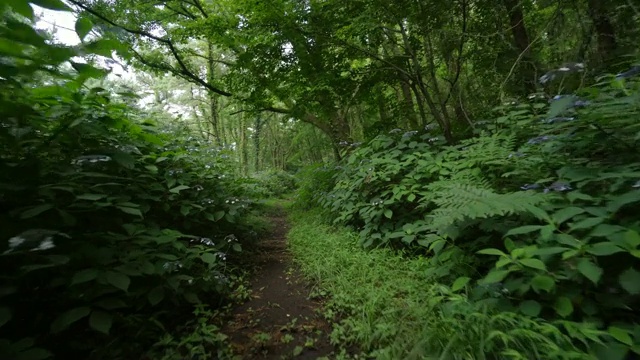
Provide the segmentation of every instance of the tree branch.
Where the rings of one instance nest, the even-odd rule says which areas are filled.
[[[167,46],[178,63],[180,67],[180,70],[173,68],[172,73],[177,74],[193,81],[213,92],[223,96],[232,96],[232,94],[226,91],[217,88],[203,80],[188,69],[182,58],[179,54],[174,44],[171,40],[157,36],[143,30],[133,29],[122,26],[107,18],[101,14],[77,0],[68,0],[73,4],[112,26],[120,28],[129,33],[146,37],[159,42]]]
[[[194,1],[192,5],[194,5],[200,12],[202,14],[204,18],[208,18],[209,16],[204,9],[202,5],[199,0],[192,0]]]

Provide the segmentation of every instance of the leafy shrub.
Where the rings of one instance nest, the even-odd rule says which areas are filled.
[[[249,184],[253,185],[252,190],[258,195],[264,197],[278,197],[291,192],[296,189],[296,181],[293,175],[287,172],[278,170],[270,170],[261,172],[252,175],[251,179],[255,180]]]
[[[586,356],[573,345],[570,338],[554,325],[513,312],[501,312],[485,303],[475,301],[460,291],[459,284],[450,287],[437,282],[427,273],[431,266],[429,259],[422,257],[407,258],[389,249],[364,250],[358,246],[358,235],[341,229],[336,230],[322,224],[320,215],[304,213],[295,217],[289,239],[292,248],[305,274],[317,282],[316,294],[332,294],[325,302],[325,316],[334,322],[331,338],[333,343],[348,348],[356,347],[366,354],[365,358],[386,359],[421,359],[430,358],[453,359],[578,359]]]
[[[504,312],[519,312],[534,319],[544,318],[573,339],[584,352],[610,359],[623,357],[630,352],[640,353],[640,327],[635,309],[640,301],[640,273],[638,269],[640,224],[636,215],[640,208],[638,144],[640,129],[636,120],[640,112],[639,82],[610,77],[591,87],[582,89],[575,95],[559,96],[548,101],[534,95],[527,103],[504,105],[495,120],[479,126],[477,136],[448,147],[434,134],[413,132],[380,136],[353,152],[342,165],[343,171],[336,175],[336,186],[319,202],[335,216],[335,222],[347,224],[359,230],[361,244],[366,247],[391,246],[430,256],[429,274],[460,289],[468,289],[470,298]]]
[[[334,168],[319,164],[310,165],[300,170],[297,175],[299,186],[295,196],[295,207],[301,209],[307,209],[319,206],[321,200],[325,198],[335,185],[334,177],[340,167]]]
[[[232,259],[251,229],[242,220],[249,211],[250,201],[240,196],[242,190],[220,151],[204,141],[174,135],[174,129],[155,125],[126,104],[132,94],[110,94],[102,88],[85,88],[86,78],[103,76],[104,72],[88,64],[73,64],[79,74],[59,73],[59,65],[75,56],[106,46],[100,39],[71,48],[49,45],[30,25],[9,12],[4,12],[0,27],[0,41],[15,41],[16,53],[3,46],[0,53],[6,61],[0,62],[0,248],[1,255],[0,322],[4,337],[0,341],[0,357],[16,359],[44,359],[52,356],[103,359],[128,359],[141,357],[161,337],[189,318],[194,305],[204,303],[218,306],[224,302],[230,288],[228,257]],[[189,349],[177,349],[185,357]]]

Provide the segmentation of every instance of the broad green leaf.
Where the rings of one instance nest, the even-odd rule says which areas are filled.
[[[600,242],[602,243],[597,243],[587,248],[587,252],[597,256],[606,256],[614,254],[619,252],[623,252],[624,250],[616,245],[615,243],[611,242]]]
[[[537,225],[527,225],[525,226],[518,227],[510,230],[504,236],[508,236],[517,235],[531,233],[531,232],[538,231],[543,228],[543,226]]]
[[[508,252],[512,252],[516,247],[515,243],[509,238],[505,238],[504,242],[505,248]]]
[[[608,237],[616,233],[621,232],[625,230],[625,228],[621,226],[608,224],[601,224],[597,226],[596,226],[592,232],[589,235],[593,237]]]
[[[568,259],[576,256],[580,254],[580,251],[576,250],[570,250],[568,251],[567,251],[562,254],[562,258],[563,260],[567,260]]]
[[[458,277],[454,282],[451,287],[451,290],[455,292],[465,287],[470,280],[470,278],[468,277]]]
[[[93,201],[96,201],[104,198],[107,197],[107,194],[92,194],[86,193],[88,194],[84,194],[76,196],[77,199]]]
[[[82,17],[79,17],[75,24],[75,28],[76,32],[81,40],[83,40],[92,29],[93,28],[93,24],[91,20],[89,18],[81,16]]]
[[[640,191],[633,190],[633,191],[622,194],[612,198],[607,204],[607,208],[610,212],[615,213],[625,206],[629,204],[634,203],[640,201]]]
[[[502,281],[510,272],[509,270],[493,270],[495,271],[490,271],[487,275],[482,281],[484,284],[488,284],[495,283]]]
[[[584,209],[576,207],[566,207],[555,213],[551,216],[557,225],[561,224],[577,215],[584,213],[585,211]]]
[[[26,219],[34,217],[44,212],[53,208],[53,204],[41,204],[43,205],[39,205],[29,208],[30,209],[24,211],[20,214],[20,218],[22,219]]]
[[[1,327],[11,320],[12,316],[12,314],[9,308],[5,307],[0,307],[0,327]]]
[[[163,300],[165,295],[163,286],[157,286],[149,292],[147,296],[149,303],[153,306],[157,305],[159,303]]]
[[[409,202],[413,202],[416,198],[416,195],[412,193],[413,194],[409,194],[407,197],[407,199]]]
[[[121,206],[116,206],[118,209],[125,213],[142,217],[143,215],[140,209],[131,207]]]
[[[556,234],[555,238],[557,242],[563,245],[571,246],[573,248],[578,249],[582,247],[583,243],[579,240],[577,239],[573,236],[566,234]]]
[[[225,212],[223,211],[218,211],[213,214],[214,216],[215,221],[219,221],[221,219],[225,216]]]
[[[393,215],[393,211],[389,209],[385,209],[384,212],[384,216],[389,219],[391,219]]]
[[[554,308],[557,314],[563,317],[566,317],[573,313],[573,305],[571,301],[567,297],[563,296],[556,298],[556,300],[554,306]]]
[[[115,287],[124,291],[127,291],[130,284],[130,279],[127,275],[117,272],[116,272],[111,271],[106,273],[106,278],[107,282]]]
[[[524,266],[528,267],[541,270],[546,270],[546,268],[545,264],[541,260],[532,258],[528,258],[530,259],[523,259],[518,261]]]
[[[27,18],[28,19],[33,20],[34,16],[33,8],[30,6],[28,1],[24,0],[8,0],[8,5],[11,6],[14,11],[19,14]]]
[[[70,61],[73,67],[78,73],[82,78],[102,78],[106,76],[108,72],[106,70],[100,69],[88,64],[83,63],[79,63],[72,61]],[[111,155],[112,159],[116,161],[127,168],[126,163],[123,163],[115,159],[122,153],[115,153]]]
[[[493,248],[486,248],[488,249],[484,249],[477,251],[477,254],[492,255],[502,256],[506,256],[507,255],[503,252],[497,249]]]
[[[200,255],[201,258],[204,262],[212,265],[216,263],[217,259],[216,255],[212,253],[207,252]]]
[[[542,307],[537,301],[531,300],[526,300],[526,301],[521,302],[519,307],[521,312],[526,315],[533,317],[537,317],[540,314]]]
[[[534,290],[539,293],[542,290],[549,292],[555,287],[555,281],[552,277],[545,275],[536,275],[531,281],[531,285]]]
[[[620,274],[619,279],[618,279],[621,286],[629,293],[633,295],[640,294],[640,273],[633,268],[630,268]]]
[[[242,247],[241,246],[239,243],[234,243],[232,247],[233,250],[237,252],[241,252],[242,251]]]
[[[73,285],[83,283],[96,279],[99,273],[97,269],[93,268],[88,268],[90,269],[85,269],[75,273],[73,277],[72,276],[71,285]]]
[[[598,217],[594,217],[592,218],[588,218],[577,222],[570,225],[570,230],[573,231],[583,229],[587,229],[592,228],[606,220],[605,218]]]
[[[614,326],[610,326],[608,329],[608,333],[614,338],[624,344],[631,346],[633,345],[633,340],[627,330],[619,328]]]
[[[546,256],[553,255],[565,252],[565,251],[570,250],[569,248],[559,247],[545,247],[537,249],[533,252],[533,254],[541,256]]]
[[[624,239],[625,241],[630,247],[635,248],[639,246],[640,244],[640,234],[637,232],[633,230],[628,230],[624,235]]]
[[[184,185],[179,185],[169,190],[169,192],[177,194],[178,193],[183,190],[189,189],[191,187]]]
[[[112,325],[113,319],[113,315],[102,311],[96,310],[91,313],[91,315],[89,318],[89,323],[90,327],[97,331],[105,334],[109,334],[109,331]]]
[[[514,260],[513,259],[509,257],[503,256],[495,263],[495,268],[498,269],[503,267],[514,262]]]
[[[52,322],[51,327],[51,333],[57,333],[68,328],[72,324],[85,317],[89,315],[90,311],[90,307],[78,307],[65,312],[60,315]]]
[[[32,3],[41,7],[52,10],[63,11],[72,11],[72,9],[70,8],[60,0],[28,0]]]
[[[538,207],[527,204],[525,204],[522,206],[538,219],[546,221],[547,223],[551,223],[553,222],[550,216],[542,209]]]
[[[604,271],[598,266],[588,259],[584,258],[578,262],[577,266],[577,270],[584,276],[590,280],[596,285],[600,279]]]

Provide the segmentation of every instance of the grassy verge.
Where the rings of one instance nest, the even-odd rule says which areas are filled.
[[[556,326],[511,312],[489,312],[488,301],[470,301],[466,295],[464,285],[454,291],[451,287],[436,283],[426,276],[427,260],[418,258],[407,259],[389,250],[365,251],[358,246],[356,234],[324,225],[318,215],[311,213],[299,213],[291,216],[292,228],[289,234],[290,247],[305,274],[319,285],[319,294],[327,294],[329,299],[325,308],[326,316],[335,320],[332,341],[344,347],[355,345],[369,356],[379,359],[550,359],[589,358],[575,348]]]

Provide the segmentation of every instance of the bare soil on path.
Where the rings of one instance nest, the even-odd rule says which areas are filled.
[[[268,215],[273,227],[271,235],[258,243],[258,251],[253,260],[257,268],[251,283],[251,296],[249,300],[233,309],[230,320],[222,330],[229,338],[232,347],[238,359],[331,359],[334,349],[329,342],[331,327],[320,314],[321,304],[309,298],[310,287],[293,264],[292,257],[287,248],[286,235],[289,229],[284,210],[280,207]]]

